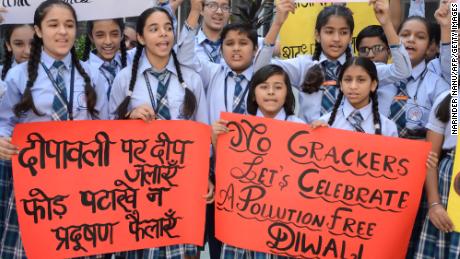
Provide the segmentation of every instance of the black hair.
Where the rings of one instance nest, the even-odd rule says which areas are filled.
[[[253,49],[257,49],[258,45],[258,37],[257,32],[252,26],[252,25],[245,23],[233,23],[225,25],[220,35],[220,38],[222,42],[224,41],[227,35],[230,31],[236,31],[247,36],[253,44]]]
[[[429,22],[430,32],[432,35],[432,42],[435,42],[438,47],[440,45],[441,37],[441,32],[440,25],[438,23],[434,22]]]
[[[419,21],[424,24],[424,25],[426,28],[428,36],[428,43],[431,43],[434,38],[434,36],[431,31],[431,27],[429,23],[424,17],[418,16],[411,16],[407,18],[400,24],[400,25],[398,29],[398,34],[400,33],[404,25],[408,22],[414,20]]]
[[[139,63],[144,47],[142,44],[138,44],[134,58],[131,73],[131,78],[129,84],[129,93],[125,98],[122,103],[118,106],[116,111],[116,115],[118,119],[125,119],[128,117],[127,115],[129,103],[131,99],[131,95],[134,89],[136,83]],[[165,9],[158,7],[151,7],[153,8],[146,9],[139,17],[137,21],[136,30],[137,33],[142,36],[144,35],[144,28],[147,20],[153,13],[157,12],[161,12],[166,14],[172,25],[173,19],[170,15]],[[182,108],[182,114],[185,118],[189,119],[194,115],[197,105],[196,97],[192,91],[187,87],[185,89],[184,104]],[[175,53],[174,50],[171,50],[171,56],[172,56],[177,73],[178,79],[180,84],[184,86],[185,84],[179,62]]]
[[[358,50],[361,44],[361,42],[364,38],[371,37],[377,37],[384,43],[387,48],[389,47],[387,38],[386,37],[383,28],[379,25],[369,25],[360,31],[356,38],[355,49]]]
[[[120,44],[121,62],[122,68],[126,67],[127,63],[127,53],[125,41],[124,36],[124,31],[125,25],[123,19],[119,18],[120,19],[112,19],[119,27],[120,31],[120,35],[121,39]],[[82,60],[86,62],[89,58],[90,53],[93,45],[91,39],[94,26],[95,21],[88,21],[87,24],[87,30],[85,39],[85,43],[83,55]]]
[[[347,69],[352,66],[359,66],[363,68],[367,72],[371,79],[371,82],[376,81],[378,86],[378,79],[377,70],[375,65],[370,59],[363,57],[355,57],[345,63],[340,73],[338,78],[339,84],[341,84],[344,74]],[[377,87],[374,91],[370,93],[370,98],[372,101],[372,108],[374,123],[375,135],[382,135],[380,116],[378,108],[378,104]],[[339,94],[333,108],[328,124],[331,125],[334,123],[338,109],[342,102],[343,97],[343,93],[339,88]]]
[[[35,33],[31,49],[31,54],[30,59],[27,65],[28,74],[28,78],[23,96],[19,103],[14,106],[14,112],[17,117],[21,117],[26,112],[31,109],[36,115],[41,116],[34,104],[31,89],[33,87],[38,75],[38,70],[40,62],[43,43],[42,39]],[[81,65],[76,55],[75,46],[70,51],[72,58],[72,63],[80,74],[83,77],[88,110],[91,115],[95,115],[99,112],[95,108],[97,97],[96,93],[91,83],[90,78]],[[43,20],[51,7],[56,6],[60,6],[70,10],[76,22],[77,22],[77,17],[75,11],[71,5],[66,2],[59,0],[45,0],[37,8],[34,15],[34,25],[40,28]]]
[[[12,51],[9,51],[7,45],[8,44],[12,45],[10,41],[11,41],[11,37],[15,29],[25,26],[32,26],[28,24],[13,24],[11,25],[5,25],[4,31],[3,33],[4,43],[3,48],[4,56],[2,62],[3,67],[1,77],[2,80],[5,80],[5,78],[8,72],[11,68],[14,60],[14,57]]]
[[[287,116],[293,115],[295,110],[295,99],[292,88],[290,80],[288,75],[279,65],[267,65],[259,69],[253,76],[249,84],[249,90],[247,100],[247,112],[252,115],[256,115],[258,107],[258,105],[256,101],[255,90],[258,85],[264,82],[274,75],[282,75],[284,79],[284,82],[287,88],[287,93],[285,101],[283,107],[285,111]]]
[[[331,16],[336,16],[343,17],[346,21],[346,23],[350,29],[350,34],[353,35],[354,25],[353,13],[350,9],[345,6],[341,5],[332,5],[324,8],[318,15],[316,21],[315,30],[319,35],[321,28],[327,24]],[[320,64],[316,64],[311,67],[306,73],[305,79],[301,87],[304,92],[310,94],[319,91],[320,87],[325,80],[324,74],[322,68]],[[315,47],[312,59],[318,61],[322,52],[321,42],[315,41]],[[353,57],[352,52],[350,46],[347,46],[347,49],[345,50],[346,56],[346,61],[348,61]]]
[[[436,108],[436,112],[435,114],[436,116],[441,122],[446,123],[450,120],[450,108],[451,98],[451,94],[449,93],[439,104]]]

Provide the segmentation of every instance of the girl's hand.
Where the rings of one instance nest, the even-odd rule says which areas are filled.
[[[279,0],[276,5],[276,12],[274,22],[275,25],[282,26],[286,20],[288,18],[289,12],[294,13],[295,13],[295,7],[296,9],[295,1],[293,0]]]
[[[181,4],[182,4],[183,0],[170,0],[170,5],[173,11],[175,12]]]
[[[427,169],[431,169],[437,171],[438,167],[438,155],[434,152],[430,151],[427,159],[426,164]]]
[[[18,154],[19,151],[17,147],[11,144],[11,138],[4,137],[0,137],[0,159],[5,160],[11,160],[12,156]]]
[[[228,121],[220,119],[221,120],[215,121],[212,125],[212,143],[214,147],[216,147],[218,135],[229,132],[229,130],[227,126],[226,126],[228,123]]]
[[[445,27],[450,29],[451,15],[449,8],[450,4],[453,1],[451,0],[442,0],[437,10],[435,11],[434,16],[437,22],[441,27]]]
[[[389,4],[388,0],[370,0],[370,3],[373,4],[374,10],[375,15],[380,24],[383,26],[388,24],[391,23],[391,17],[389,11]]]
[[[326,122],[322,120],[317,120],[313,121],[310,125],[312,129],[315,129],[321,127],[329,127],[329,124]]]
[[[210,181],[212,180],[208,180],[208,193],[206,195],[202,195],[204,196],[202,197],[206,199],[206,203],[209,204],[213,203],[215,198],[214,194],[215,188],[214,184]]]
[[[441,231],[446,232],[444,233],[452,232],[454,227],[454,226],[447,213],[444,207],[440,204],[429,207],[430,208],[428,214],[430,220],[435,227]]]
[[[137,107],[130,112],[129,113],[129,119],[140,119],[146,122],[149,122],[155,119],[155,112],[150,105],[144,104]]]

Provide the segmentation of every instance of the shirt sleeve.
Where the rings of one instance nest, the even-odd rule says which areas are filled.
[[[409,10],[408,17],[414,16],[418,16],[425,17],[425,1],[423,0],[410,0],[410,5]]]
[[[11,136],[13,129],[19,120],[15,115],[13,111],[14,106],[19,103],[22,98],[22,93],[19,88],[18,82],[19,76],[15,75],[14,71],[10,71],[6,77],[5,81],[7,88],[5,93],[0,103],[0,136],[7,137]]]
[[[126,90],[129,86],[130,74],[131,67],[126,67],[118,73],[114,80],[112,85],[112,89],[109,100],[108,107],[108,116],[111,120],[116,118],[116,111],[118,107],[123,101],[126,97],[127,95]]]
[[[392,55],[393,63],[391,64],[386,64],[380,63],[376,65],[378,74],[379,81],[379,85],[385,85],[394,83],[406,79],[411,76],[412,71],[412,67],[409,56],[403,44],[399,44],[391,47],[390,46],[390,50]]]
[[[436,114],[439,105],[449,93],[450,92],[446,92],[442,94],[441,94],[436,100],[433,105],[433,108],[431,109],[428,121],[426,128],[435,132],[443,135],[445,131],[446,123],[441,122],[437,117]]]

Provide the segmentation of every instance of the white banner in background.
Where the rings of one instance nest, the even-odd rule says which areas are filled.
[[[146,9],[153,6],[153,0],[63,0],[72,5],[77,13],[78,21],[105,19],[138,16]],[[7,9],[7,13],[2,14],[5,19],[4,24],[20,24],[33,23],[34,12],[43,0],[0,0],[0,7],[3,7]]]

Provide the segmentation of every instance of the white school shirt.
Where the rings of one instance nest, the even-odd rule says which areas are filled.
[[[3,96],[5,93],[7,86],[6,88],[6,83],[2,80],[0,78],[0,101],[1,101]],[[10,69],[11,69],[17,65],[17,63],[15,59],[13,59],[13,61]],[[0,75],[2,74],[3,70],[3,65],[0,65]],[[6,77],[5,78],[6,80]]]
[[[287,116],[285,111],[284,108],[282,108],[273,119],[282,121],[286,121],[300,123],[306,123],[301,119],[299,118],[294,115],[291,115]],[[259,110],[261,109],[257,109],[256,116],[259,117],[264,117],[263,113]]]
[[[416,130],[423,129],[428,121],[429,114],[433,106],[435,100],[439,94],[449,89],[449,85],[439,76],[432,72],[427,68],[426,63],[423,61],[412,69],[412,79],[407,83],[406,87],[409,98],[406,105],[406,127],[411,130]],[[380,101],[385,102],[384,107],[388,107],[386,113],[390,114],[389,110],[394,97],[398,90],[396,87],[398,83],[393,84],[395,85],[386,85],[379,89],[388,96],[393,94],[393,98],[388,98]]]
[[[449,119],[447,123],[442,122],[437,118],[436,114],[439,104],[443,101],[446,96],[450,94],[450,91],[446,91],[441,93],[435,101],[433,105],[433,108],[430,113],[428,122],[426,128],[440,134],[444,135],[444,139],[442,147],[443,150],[450,150],[455,148],[457,143],[457,135],[451,135],[451,120]]]
[[[195,95],[197,105],[195,113],[191,120],[198,121],[209,125],[208,114],[206,104],[206,100],[201,80],[198,74],[188,67],[181,66],[182,75],[187,86]],[[167,92],[168,106],[172,120],[178,120],[182,119],[181,112],[184,102],[185,90],[179,82],[176,69],[171,56],[165,68],[171,73]],[[152,104],[144,75],[144,71],[148,69],[153,69],[144,51],[139,61],[137,77],[136,81],[128,108],[128,112],[139,106],[145,104],[151,105]],[[130,79],[131,81],[132,64],[119,72],[113,83],[109,103],[109,110],[111,117],[115,116],[116,110],[128,94]],[[156,106],[156,96],[158,84],[158,80],[151,74],[147,73],[152,92],[155,97],[154,102]]]
[[[297,88],[299,91],[300,113],[299,117],[303,119],[308,123],[318,119],[321,113],[321,106],[323,91],[319,91],[311,94],[302,93],[301,87],[305,79],[306,73],[314,63],[311,56],[307,55],[299,56],[295,58],[286,60],[271,59],[274,47],[264,46],[258,54],[255,60],[255,69],[260,68],[270,62],[280,66],[288,73],[292,86]],[[404,79],[410,76],[412,70],[411,65],[410,58],[405,48],[402,44],[390,46],[390,49],[393,60],[392,64],[377,63],[376,66],[380,85],[381,84],[391,84]],[[343,65],[346,61],[346,54],[344,53],[339,57],[338,61]],[[323,62],[328,58],[322,53],[318,62]]]
[[[233,112],[233,100],[236,83],[234,77],[229,75],[230,73],[235,74],[227,64],[217,64],[204,60],[199,61],[200,66],[198,70],[207,94],[210,124],[216,121],[220,118],[220,112]],[[249,83],[254,73],[253,65],[252,65],[240,74],[245,78],[241,81],[242,91],[246,91],[243,102],[245,105],[247,102],[247,94],[249,91]]]
[[[101,81],[103,82],[106,93],[108,93],[110,86],[109,82],[104,73],[109,73],[104,70],[104,72],[101,72],[101,68],[105,61],[102,59],[97,55],[92,52],[91,51],[88,60],[84,62],[94,69],[94,70],[99,72],[100,73],[100,77],[105,79]],[[121,56],[118,52],[114,58],[117,63],[117,69],[116,74],[117,74],[121,71],[122,67]],[[130,63],[128,56],[127,58],[127,64],[128,66],[131,62]]]
[[[41,64],[38,65],[38,73],[36,81],[31,89],[35,107],[43,116],[36,115],[32,110],[27,111],[22,118],[17,118],[13,112],[13,108],[22,98],[28,79],[28,74],[27,69],[28,61],[18,65],[9,71],[5,81],[8,88],[0,105],[0,136],[10,136],[14,127],[18,123],[48,121],[52,121],[52,105],[56,91],[47,74]],[[73,114],[74,120],[81,120],[104,119],[108,119],[107,108],[107,98],[99,98],[105,94],[104,89],[99,77],[99,73],[94,73],[87,64],[80,63],[90,78],[98,97],[95,109],[100,113],[94,117],[88,112],[87,108],[84,84],[84,80],[75,67],[74,93],[73,104]],[[71,54],[68,54],[62,61],[64,62],[66,69],[63,75],[68,99],[70,95],[71,65]],[[41,57],[41,62],[49,69],[51,68],[55,60],[42,50]],[[49,70],[55,78],[56,76],[55,69]]]
[[[197,33],[195,39],[195,52],[197,57],[201,60],[205,60],[216,63],[212,60],[211,56],[211,53],[212,49],[206,41],[207,37],[205,33],[204,33],[202,29],[199,29]],[[223,58],[221,50],[222,43],[221,42],[219,48],[220,64],[225,64],[225,60]],[[264,38],[262,37],[258,37],[258,41],[257,44],[260,49],[263,45]]]
[[[440,53],[439,57],[432,60],[427,65],[429,70],[434,73],[442,77],[450,86],[451,76],[451,44],[449,43],[441,43],[440,48]]]
[[[347,119],[352,112],[356,110],[348,101],[345,97],[341,106],[339,106],[334,122],[330,127],[340,129],[346,130],[355,131],[355,129],[352,125]],[[364,120],[361,124],[361,126],[366,133],[371,134],[375,134],[374,119],[372,108],[372,100],[369,104],[359,110]],[[398,137],[398,133],[396,124],[383,115],[379,113],[381,123],[382,135],[387,136]],[[332,113],[328,113],[319,118],[327,123]]]

